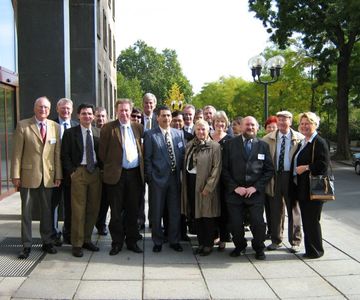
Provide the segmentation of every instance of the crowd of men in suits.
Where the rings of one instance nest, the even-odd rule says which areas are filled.
[[[183,251],[180,240],[189,240],[187,233],[187,220],[181,214],[181,171],[183,167],[186,143],[194,138],[194,124],[198,118],[206,120],[210,127],[210,131],[214,130],[212,120],[217,110],[211,104],[198,111],[190,103],[181,111],[172,112],[168,106],[157,106],[156,96],[148,92],[143,98],[143,111],[133,107],[133,102],[128,99],[119,99],[115,105],[116,120],[108,122],[105,108],[83,103],[76,108],[77,120],[72,120],[73,102],[68,98],[58,100],[56,110],[59,116],[53,121],[49,119],[51,104],[47,97],[39,97],[34,104],[34,117],[18,122],[15,134],[11,170],[12,183],[20,190],[22,213],[21,232],[23,247],[18,258],[25,259],[30,255],[32,242],[31,222],[34,203],[38,202],[40,209],[40,233],[44,252],[51,254],[57,253],[56,247],[63,243],[72,245],[72,254],[76,257],[83,257],[83,249],[99,252],[99,247],[91,241],[94,225],[100,235],[108,234],[106,223],[108,210],[110,206],[110,222],[108,226],[112,241],[110,255],[117,255],[125,244],[128,250],[138,253],[143,251],[136,242],[142,237],[138,232],[145,227],[145,192],[147,188],[149,206],[148,215],[154,252],[161,252],[164,243],[168,242],[170,248],[178,252]],[[253,238],[252,243],[257,259],[265,259],[264,248],[266,226],[263,217],[266,186],[273,200],[271,210],[271,243],[267,250],[277,250],[282,242],[284,215],[284,202],[289,216],[289,238],[293,252],[297,252],[301,239],[300,220],[298,206],[288,198],[285,182],[289,177],[290,163],[294,150],[303,137],[291,128],[292,114],[286,111],[277,113],[279,129],[262,140],[257,138],[258,122],[252,117],[234,120],[234,130],[229,126],[229,133],[235,136],[224,145],[223,154],[222,180],[225,186],[229,226],[235,246],[232,256],[238,256],[244,252],[247,243],[244,234],[245,212],[249,213]],[[285,154],[280,141],[281,135],[286,135]],[[60,214],[63,218],[63,228],[59,227]],[[285,160],[279,167],[279,156]]]

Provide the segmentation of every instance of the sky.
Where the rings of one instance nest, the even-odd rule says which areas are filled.
[[[266,48],[269,36],[259,19],[254,18],[254,13],[248,12],[248,0],[121,0],[116,2],[116,51],[118,56],[121,51],[131,46],[138,40],[143,40],[147,45],[155,48],[159,52],[166,48],[172,49],[176,51],[184,75],[189,79],[195,94],[199,92],[204,84],[218,80],[222,76],[230,76],[241,77],[246,80],[252,80],[250,70],[248,66],[248,60],[252,57],[259,54]]]

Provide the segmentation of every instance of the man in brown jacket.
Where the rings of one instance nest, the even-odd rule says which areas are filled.
[[[136,123],[130,123],[130,117],[133,106],[132,100],[127,99],[121,99],[116,102],[115,107],[119,119],[106,124],[101,130],[99,151],[100,157],[104,165],[103,181],[107,187],[107,193],[110,205],[111,213],[111,217],[109,225],[109,229],[112,239],[112,248],[109,255],[117,255],[121,250],[125,240],[127,249],[136,253],[142,253],[142,249],[140,249],[136,243],[139,235],[137,221],[139,206],[139,200],[143,190],[144,178],[144,166],[141,142],[143,133],[143,125]]]
[[[47,119],[50,113],[51,104],[47,97],[40,97],[35,101],[34,108],[35,116],[29,119],[21,120],[17,126],[14,138],[14,143],[11,167],[11,176],[14,186],[20,189],[22,215],[21,213],[21,233],[23,248],[18,257],[25,260],[29,255],[31,251],[32,239],[32,206],[36,200],[39,204],[41,209],[40,220],[40,233],[43,244],[42,250],[50,254],[54,254],[58,251],[53,247],[51,236],[52,232],[51,199],[53,188],[60,185],[62,177],[62,171],[60,157],[60,137],[58,124],[53,121]]]

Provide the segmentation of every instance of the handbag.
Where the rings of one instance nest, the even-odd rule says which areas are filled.
[[[310,194],[310,200],[315,201],[331,201],[335,200],[335,189],[334,185],[335,179],[333,175],[332,167],[330,162],[331,175],[316,175],[316,176],[309,174],[309,178],[310,188],[309,186]],[[316,141],[314,141],[314,143],[312,151],[312,164],[314,161],[314,150]]]

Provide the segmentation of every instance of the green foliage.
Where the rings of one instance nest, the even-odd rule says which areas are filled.
[[[117,75],[117,98],[127,98],[133,100],[135,107],[141,107],[142,105],[142,97],[144,93],[141,87],[140,81],[136,78],[132,79],[128,79],[124,77],[121,73],[122,72],[118,72]]]
[[[320,84],[330,79],[333,64],[337,67],[337,128],[338,137],[337,152],[339,158],[347,159],[350,157],[349,146],[349,119],[348,100],[350,83],[349,76],[349,68],[354,46],[359,41],[360,35],[360,1],[355,0],[254,0],[249,0],[249,6],[250,10],[256,13],[256,17],[260,19],[271,34],[271,40],[278,44],[283,49],[290,44],[290,39],[295,32],[300,36],[302,45],[307,51],[311,52],[311,57],[320,63],[316,71],[317,78]]]
[[[164,99],[166,99],[169,91],[174,83],[178,84],[186,99],[190,98],[193,95],[192,88],[188,80],[182,72],[181,67],[178,61],[176,52],[174,50],[166,49],[161,52],[163,53],[158,53],[154,47],[149,46],[143,41],[139,40],[132,46],[122,51],[117,59],[117,70],[128,80],[132,80],[137,79],[140,83],[143,93],[150,92],[156,95],[159,103],[162,103]]]

